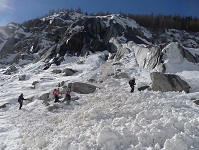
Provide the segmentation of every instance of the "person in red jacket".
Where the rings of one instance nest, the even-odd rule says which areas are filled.
[[[28,100],[23,97],[23,93],[20,93],[22,94],[18,97],[18,101],[20,105],[19,110],[21,110],[23,104],[23,100]]]
[[[53,94],[55,98],[55,102],[54,100],[55,104],[57,102],[59,102],[59,95],[60,93],[59,89],[54,89]]]

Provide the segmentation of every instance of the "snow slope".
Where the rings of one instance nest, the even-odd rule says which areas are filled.
[[[26,65],[23,68],[18,66],[18,70],[15,74],[9,75],[3,75],[3,70],[0,70],[0,83],[1,87],[0,98],[0,104],[8,103],[6,108],[0,109],[0,149],[5,150],[86,150],[95,150],[99,149],[108,150],[199,150],[199,107],[192,102],[191,98],[198,98],[199,94],[199,77],[198,66],[191,64],[187,64],[189,68],[198,68],[194,69],[185,70],[183,61],[178,67],[176,71],[172,68],[174,72],[187,80],[192,87],[194,87],[194,91],[188,94],[184,92],[168,92],[164,93],[149,91],[137,91],[137,86],[150,84],[149,70],[140,69],[137,64],[134,55],[134,50],[129,47],[131,52],[117,62],[110,60],[105,62],[100,58],[107,52],[92,54],[86,58],[82,57],[65,57],[66,60],[59,66],[52,65],[48,70],[42,70],[44,64],[41,62]],[[78,96],[79,100],[71,102],[70,106],[64,103],[54,104],[52,92],[61,81],[72,82],[78,81],[87,83],[91,78],[97,81],[103,80],[102,84],[99,82],[91,83],[98,87],[94,93],[90,94],[78,94],[73,92],[71,97]],[[128,84],[128,78],[116,79],[109,75],[120,69],[131,77],[135,77],[136,81],[136,89],[134,93],[130,93],[130,88]],[[47,92],[51,93],[51,98],[50,105],[56,105],[60,108],[50,112],[38,97]],[[62,76],[62,74],[51,74],[52,69],[63,69],[70,68],[79,71],[72,76]],[[33,101],[25,101],[22,110],[18,110],[19,105],[17,99],[20,93],[24,93],[24,97]],[[18,76],[26,73],[27,77],[25,81],[19,81]],[[35,89],[31,89],[33,81],[39,81]],[[84,64],[77,64],[77,61],[84,61]],[[176,62],[172,61],[173,65]],[[122,46],[127,47],[127,45]]]

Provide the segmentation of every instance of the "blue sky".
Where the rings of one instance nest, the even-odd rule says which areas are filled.
[[[103,12],[108,11],[112,13],[119,13],[120,11],[125,13],[140,14],[169,14],[185,16],[191,16],[199,18],[199,0],[0,0],[0,25],[5,25],[10,22],[15,22],[20,23],[27,20],[36,18],[37,17],[42,16],[48,13],[50,9],[55,9],[55,10],[63,8],[71,8],[75,9],[79,7],[81,8],[83,12],[93,13],[102,11]]]

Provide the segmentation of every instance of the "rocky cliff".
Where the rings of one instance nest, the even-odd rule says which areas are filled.
[[[0,62],[1,66],[16,63],[21,64],[19,60],[29,60],[26,62],[38,61],[40,60],[45,62],[48,66],[53,63],[59,65],[66,55],[69,56],[83,56],[100,51],[104,51],[106,50],[111,53],[118,53],[122,51],[121,46],[122,45],[129,43],[135,51],[135,56],[140,67],[145,68],[150,68],[152,69],[159,65],[164,63],[163,58],[164,53],[163,49],[171,42],[175,42],[179,43],[178,46],[183,57],[195,63],[198,63],[198,55],[196,56],[191,55],[184,47],[197,48],[199,47],[199,33],[191,33],[170,29],[164,30],[150,31],[150,29],[143,28],[133,20],[122,16],[120,14],[116,14],[105,16],[89,16],[81,14],[69,12],[62,12],[40,19],[35,19],[27,21],[21,24],[11,23],[4,27],[0,27]]]

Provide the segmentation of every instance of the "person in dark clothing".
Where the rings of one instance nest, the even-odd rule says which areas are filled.
[[[19,96],[18,101],[20,105],[19,110],[21,110],[23,104],[23,100],[28,100],[23,97],[23,93]]]
[[[71,86],[68,86],[66,90],[64,101],[67,101],[68,106],[69,105],[71,101],[71,94],[70,96],[71,90]]]
[[[57,102],[59,102],[59,93],[60,95],[59,89],[54,89],[53,94],[55,98],[55,102],[54,100],[55,104]]]
[[[135,80],[135,78],[134,78],[130,80],[129,83],[129,84],[131,88],[131,93],[135,92],[134,91],[134,86],[136,85]]]

